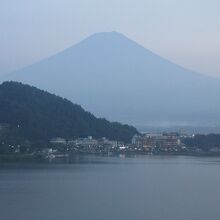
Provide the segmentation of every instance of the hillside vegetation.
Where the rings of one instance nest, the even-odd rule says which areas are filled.
[[[25,138],[31,141],[42,140],[48,140],[54,137],[62,137],[67,139],[71,139],[77,137],[85,137],[89,135],[93,136],[95,138],[105,137],[109,139],[127,142],[131,140],[132,136],[138,132],[134,127],[114,122],[110,122],[105,119],[96,118],[94,115],[86,111],[80,106],[60,97],[24,84],[16,82],[5,82],[0,85],[0,124],[8,124],[15,129],[13,129],[14,135]]]

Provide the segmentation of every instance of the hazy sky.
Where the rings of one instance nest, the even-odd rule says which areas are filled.
[[[158,54],[186,67],[208,74],[220,75],[220,0],[0,0],[0,75],[33,63],[43,58],[58,52],[76,43],[95,32],[110,31],[114,30],[122,33]]]

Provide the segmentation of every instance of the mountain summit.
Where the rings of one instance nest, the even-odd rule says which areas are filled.
[[[196,73],[181,67],[155,54],[119,33],[114,32],[95,34],[75,45],[55,55],[28,67],[8,75],[7,80],[12,80],[30,84],[70,99],[75,102],[80,104],[87,109],[99,116],[136,125],[158,124],[191,125],[199,124],[208,125],[214,123],[220,125],[220,102],[217,101],[220,90],[220,80]]]

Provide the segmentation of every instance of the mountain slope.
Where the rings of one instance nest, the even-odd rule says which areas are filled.
[[[104,137],[111,139],[123,141],[127,142],[131,140],[132,136],[138,132],[135,128],[127,125],[122,125],[118,123],[111,123],[104,119],[99,119],[82,109],[81,106],[74,104],[67,100],[30,86],[15,82],[6,82],[0,85],[0,123],[7,123],[19,128],[20,135],[32,140],[48,140],[53,137],[63,137],[67,138],[84,137],[91,135],[97,138]]]
[[[57,94],[70,99],[73,101],[82,105],[87,109],[99,116],[106,117],[110,119],[137,125],[161,124],[188,125],[202,124],[205,125],[216,124],[220,125],[220,102],[217,102],[220,91],[220,81],[185,69],[162,58],[132,41],[123,35],[115,32],[95,34],[76,45],[60,53],[24,69],[16,72],[8,76],[7,80],[15,80],[30,84]]]

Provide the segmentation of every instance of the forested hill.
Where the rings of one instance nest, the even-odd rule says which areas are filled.
[[[5,82],[0,85],[0,123],[6,123],[17,128],[17,134],[30,140],[48,140],[54,137],[63,137],[68,139],[76,137],[85,137],[90,135],[96,138],[105,137],[109,139],[127,142],[131,140],[132,136],[138,132],[134,127],[114,122],[110,122],[105,119],[96,118],[94,115],[84,110],[81,106],[74,104],[67,100],[31,86],[16,82]]]

